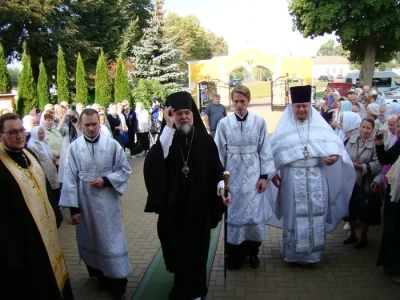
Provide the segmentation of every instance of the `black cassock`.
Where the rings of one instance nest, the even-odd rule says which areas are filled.
[[[144,175],[148,196],[145,212],[154,212],[159,214],[157,226],[158,235],[160,239],[167,270],[175,275],[174,286],[168,299],[175,299],[184,300],[199,297],[204,297],[207,293],[207,261],[210,239],[210,229],[216,227],[221,219],[224,208],[221,197],[217,195],[217,184],[223,177],[223,168],[220,162],[217,148],[212,137],[202,130],[195,130],[193,142],[187,164],[190,170],[186,178],[182,171],[184,165],[182,155],[186,161],[191,141],[193,131],[186,136],[176,132],[168,156],[165,160],[160,140],[153,146],[147,155],[144,166]]]
[[[0,252],[1,268],[0,291],[2,299],[16,299],[67,300],[73,299],[72,291],[69,280],[65,283],[63,295],[60,293],[47,252],[38,229],[32,216],[26,204],[18,184],[14,178],[2,162],[0,160],[0,211],[2,215],[0,218]],[[56,217],[58,228],[62,220],[62,216],[56,204],[49,182],[46,179],[47,194],[54,210]],[[26,163],[20,153],[7,151],[11,158],[22,167],[26,167]]]

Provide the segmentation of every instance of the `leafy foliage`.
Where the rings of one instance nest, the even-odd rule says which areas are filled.
[[[102,50],[98,59],[96,70],[95,87],[95,102],[102,106],[106,107],[110,104],[112,99],[111,96],[111,90],[107,67],[106,58]]]
[[[79,52],[77,60],[76,73],[76,90],[75,101],[78,103],[82,103],[85,107],[88,103],[88,85],[86,79],[86,74],[83,61],[81,56]]]
[[[181,58],[180,52],[175,46],[174,42],[175,38],[168,39],[164,37],[163,23],[164,25],[163,19],[164,13],[162,8],[163,4],[163,0],[154,0],[154,10],[152,13],[152,18],[149,24],[149,28],[145,29],[143,37],[138,46],[134,46],[132,50],[133,54],[131,60],[134,65],[135,69],[131,74],[134,79],[154,79],[159,81],[168,89],[175,91],[181,89],[180,80],[181,82],[185,73],[180,70],[179,65]]]
[[[334,40],[329,40],[322,45],[321,45],[317,53],[317,56],[342,56],[347,57],[349,56],[349,52],[342,49],[344,48],[339,44],[337,46]]]
[[[56,78],[57,84],[57,92],[58,102],[65,101],[69,101],[68,80],[66,65],[63,52],[61,48],[62,47],[59,47],[57,57],[58,57],[57,64],[57,74]]]
[[[124,61],[122,57],[122,55],[120,55],[117,61],[116,72],[114,88],[114,98],[116,102],[120,102],[123,100],[127,100],[131,103],[131,94],[130,87],[129,85],[127,72],[124,65]]]
[[[39,74],[37,88],[38,104],[41,109],[47,104],[50,103],[49,83],[47,74],[45,66],[42,59],[41,60],[39,70]]]
[[[33,76],[31,65],[30,57],[27,52],[26,46],[24,44],[24,51],[22,57],[22,68],[21,77],[19,81],[18,91],[17,108],[17,113],[22,116],[27,115],[32,108],[37,108],[38,105],[37,100],[37,96],[35,82]]]
[[[151,106],[151,100],[153,96],[157,96],[161,99],[165,99],[168,95],[170,93],[159,81],[155,80],[150,80],[140,79],[136,87],[133,92],[134,103],[141,102],[145,108],[150,108]]]
[[[21,74],[21,70],[17,67],[7,67],[9,75],[10,76],[11,86],[14,87],[18,86],[18,82],[20,78]]]
[[[339,41],[342,45],[343,49],[350,52],[350,61],[362,63],[360,78],[361,84],[371,84],[375,66],[375,62],[387,62],[394,58],[396,51],[400,50],[400,13],[399,4],[398,0],[366,0],[362,1],[350,0],[291,0],[289,4],[289,10],[293,19],[294,27],[300,31],[304,36],[313,38],[328,33],[333,33],[337,35]]]
[[[7,69],[6,62],[2,45],[0,43],[0,94],[4,93],[5,94],[10,92],[11,86],[10,76]]]

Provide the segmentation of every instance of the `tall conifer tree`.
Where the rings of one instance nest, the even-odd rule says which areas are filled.
[[[30,57],[27,52],[26,45],[24,42],[23,50],[24,49],[22,57],[22,68],[21,77],[19,81],[18,92],[17,109],[17,113],[22,116],[27,115],[32,108],[38,108],[36,87],[33,76]]]
[[[65,101],[69,101],[68,80],[66,65],[63,52],[61,47],[59,45],[58,49],[57,60],[57,79],[56,77],[57,85],[57,94],[58,102]]]
[[[38,102],[40,110],[41,109],[43,109],[46,104],[50,103],[49,83],[47,73],[42,58],[40,59],[39,74],[37,88]]]
[[[150,27],[144,30],[144,34],[139,45],[132,48],[133,57],[131,59],[136,70],[137,71],[132,72],[133,79],[152,79],[160,81],[163,86],[168,89],[174,91],[181,89],[181,83],[185,72],[182,72],[179,67],[179,62],[181,58],[180,50],[177,49],[174,44],[174,38],[170,39],[165,39],[163,29],[164,21],[163,0],[154,0],[153,7],[152,18],[149,23]]]
[[[86,79],[86,74],[83,61],[80,54],[79,52],[77,60],[76,75],[76,101],[77,103],[81,103],[86,106],[88,103],[88,85]]]
[[[127,100],[131,103],[131,93],[128,78],[127,72],[124,65],[124,61],[121,53],[117,61],[116,72],[114,90],[114,98],[116,102],[120,102],[123,100]]]
[[[95,102],[102,106],[106,107],[110,104],[111,100],[111,90],[106,60],[102,49],[98,59],[96,68],[95,89]]]
[[[10,92],[11,87],[11,83],[9,74],[7,69],[6,60],[4,56],[4,50],[0,42],[0,94],[5,94]]]

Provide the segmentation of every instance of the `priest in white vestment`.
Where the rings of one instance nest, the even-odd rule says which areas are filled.
[[[285,261],[304,264],[309,263],[318,263],[321,259],[321,252],[326,246],[326,233],[334,230],[342,219],[348,215],[348,206],[356,178],[353,164],[340,138],[313,107],[311,107],[311,86],[290,87],[291,100],[293,104],[287,106],[279,123],[271,138],[271,142],[276,169],[280,172],[272,179],[275,186],[279,188],[276,196],[271,203],[274,208],[275,216],[267,223],[283,228],[283,239],[281,247],[281,251]]]
[[[265,240],[265,227],[266,222],[272,214],[272,209],[267,199],[267,192],[271,192],[267,187],[267,183],[275,173],[275,167],[266,123],[264,119],[252,113],[247,110],[251,97],[249,89],[241,84],[232,91],[232,102],[235,109],[234,113],[220,120],[217,127],[215,138],[215,142],[218,148],[220,159],[223,166],[230,174],[229,189],[232,195],[232,204],[228,207],[227,250],[227,267],[232,270],[241,268],[244,260],[248,256],[250,266],[256,270],[259,266],[259,260],[258,256],[260,244]]]
[[[72,221],[76,226],[76,231],[79,254],[87,266],[90,277],[98,278],[98,289],[108,289],[116,300],[124,299],[127,281],[127,277],[132,273],[122,221],[120,197],[127,189],[131,170],[122,147],[113,139],[100,134],[100,128],[99,115],[97,111],[90,108],[82,111],[80,118],[81,125],[84,135],[80,137],[69,146],[64,172],[64,178],[60,202],[61,206],[71,208]]]

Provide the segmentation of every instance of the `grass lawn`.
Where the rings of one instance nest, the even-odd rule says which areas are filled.
[[[255,99],[269,97],[271,96],[271,83],[269,82],[259,81],[261,82],[244,82],[243,85],[247,86],[250,90],[252,100],[253,99]],[[230,87],[230,93],[233,89],[233,87]]]

